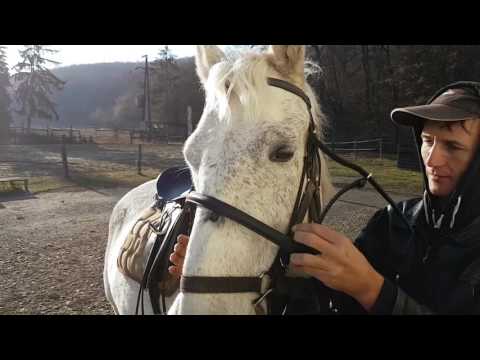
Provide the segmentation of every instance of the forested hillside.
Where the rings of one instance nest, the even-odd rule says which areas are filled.
[[[480,46],[476,45],[309,45],[307,49],[309,57],[322,68],[320,75],[310,80],[316,89],[324,109],[330,119],[329,137],[338,139],[347,138],[351,139],[354,133],[357,138],[382,136],[389,138],[396,144],[398,134],[390,119],[389,115],[392,109],[399,106],[417,105],[424,104],[437,89],[452,82],[463,80],[480,81]]]
[[[144,74],[142,69],[134,70],[143,64],[141,63],[105,63],[101,64],[90,64],[61,67],[53,70],[54,74],[66,82],[64,89],[53,96],[53,100],[57,103],[60,121],[50,123],[51,127],[98,127],[137,128],[142,118],[142,108],[137,106],[136,98],[143,93],[143,80]],[[160,115],[154,113],[151,119],[155,122],[175,123],[180,122],[185,123],[187,114],[187,107],[192,106],[192,117],[195,123],[199,119],[203,105],[203,94],[195,72],[194,58],[182,58],[177,60],[179,71],[179,77],[171,91],[171,101],[174,105],[169,119],[159,118]],[[13,113],[16,126],[21,126],[23,118]],[[33,127],[46,127],[46,122],[33,122]]]

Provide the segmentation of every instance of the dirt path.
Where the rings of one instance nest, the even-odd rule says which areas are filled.
[[[107,190],[71,192],[50,192],[28,197],[21,195],[0,196],[0,314],[112,314],[111,308],[105,298],[103,287],[103,263],[108,230],[108,220],[114,205],[129,189],[111,189]],[[326,222],[353,238],[377,209],[385,206],[385,202],[375,193],[367,191],[355,191],[344,196],[344,201],[337,203],[327,217]],[[394,196],[397,201],[407,196]]]
[[[44,193],[28,198],[20,196],[0,197],[0,288],[0,313],[59,314],[111,314],[111,309],[104,296],[102,275],[104,254],[108,233],[108,220],[113,206],[128,189],[73,192],[58,192]]]

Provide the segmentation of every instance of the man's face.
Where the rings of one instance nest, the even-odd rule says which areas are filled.
[[[436,196],[443,197],[449,195],[455,188],[473,158],[479,142],[479,127],[480,121],[476,120],[466,120],[463,128],[461,123],[454,123],[450,128],[443,126],[441,122],[426,121],[421,135],[422,139],[422,143],[421,152],[427,175],[429,187],[432,194]]]

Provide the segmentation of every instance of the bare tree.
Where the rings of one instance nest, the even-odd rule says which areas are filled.
[[[179,69],[176,60],[177,57],[172,52],[167,45],[159,51],[159,58],[154,61],[153,67],[155,71],[155,76],[152,89],[152,104],[157,105],[156,111],[159,119],[159,122],[165,124],[167,140],[168,142],[169,124],[175,122],[174,91],[175,85],[179,78]],[[162,122],[162,116],[164,119]]]
[[[8,133],[9,125],[11,121],[10,106],[11,101],[9,96],[8,89],[10,86],[9,71],[6,59],[6,46],[0,46],[0,143],[7,142],[8,138]]]
[[[364,71],[365,81],[365,93],[366,107],[367,114],[370,118],[372,114],[372,108],[371,103],[372,105],[371,90],[371,79],[370,62],[369,45],[361,45],[362,55],[362,66]]]

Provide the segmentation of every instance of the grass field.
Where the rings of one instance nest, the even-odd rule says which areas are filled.
[[[354,162],[362,167],[369,172],[372,173],[377,182],[388,192],[409,193],[421,194],[423,186],[422,177],[420,172],[405,170],[397,168],[396,164],[396,160],[390,159],[368,158],[360,158],[354,161]],[[344,178],[351,178],[353,179],[359,176],[357,173],[332,161],[328,161],[328,165],[332,176],[334,179],[339,177]]]
[[[84,189],[112,188],[119,187],[134,187],[157,177],[160,172],[152,169],[143,170],[141,175],[127,171],[105,173],[97,172],[90,174],[72,174],[72,179],[68,180],[61,177],[53,176],[42,176],[29,178],[29,189],[31,193],[39,193],[49,191],[60,190],[65,191],[67,190],[72,191]],[[0,193],[11,193],[23,190],[23,184],[18,183],[13,187],[6,183],[0,183]]]
[[[147,145],[143,147],[141,176],[137,172],[137,145],[97,145],[68,145],[67,148],[70,179],[65,179],[59,145],[31,146],[0,146],[0,177],[20,176],[29,178],[29,188],[32,193],[36,193],[55,190],[63,190],[74,191],[78,189],[88,189],[126,187],[132,188],[158,176],[160,172],[172,166],[184,165],[181,144]],[[19,183],[15,188],[6,183],[0,183],[0,193],[15,192],[22,189]]]
[[[169,167],[184,164],[181,144],[173,145],[147,145],[143,147],[142,168],[142,175],[138,175],[136,167],[137,151],[137,145],[71,145],[67,146],[69,169],[71,180],[64,179],[60,150],[60,145],[20,146],[16,145],[0,147],[0,177],[24,176],[29,178],[29,187],[31,192],[35,193],[61,189],[99,188],[120,187],[133,187],[156,177],[160,172]],[[378,183],[389,192],[416,194],[421,193],[422,185],[421,173],[396,168],[396,159],[384,159],[359,157],[355,162],[373,174]],[[328,161],[328,165],[335,183],[344,183],[358,176],[355,172],[344,167],[332,161]],[[0,183],[0,194],[20,190],[21,186],[13,188],[8,184]]]

